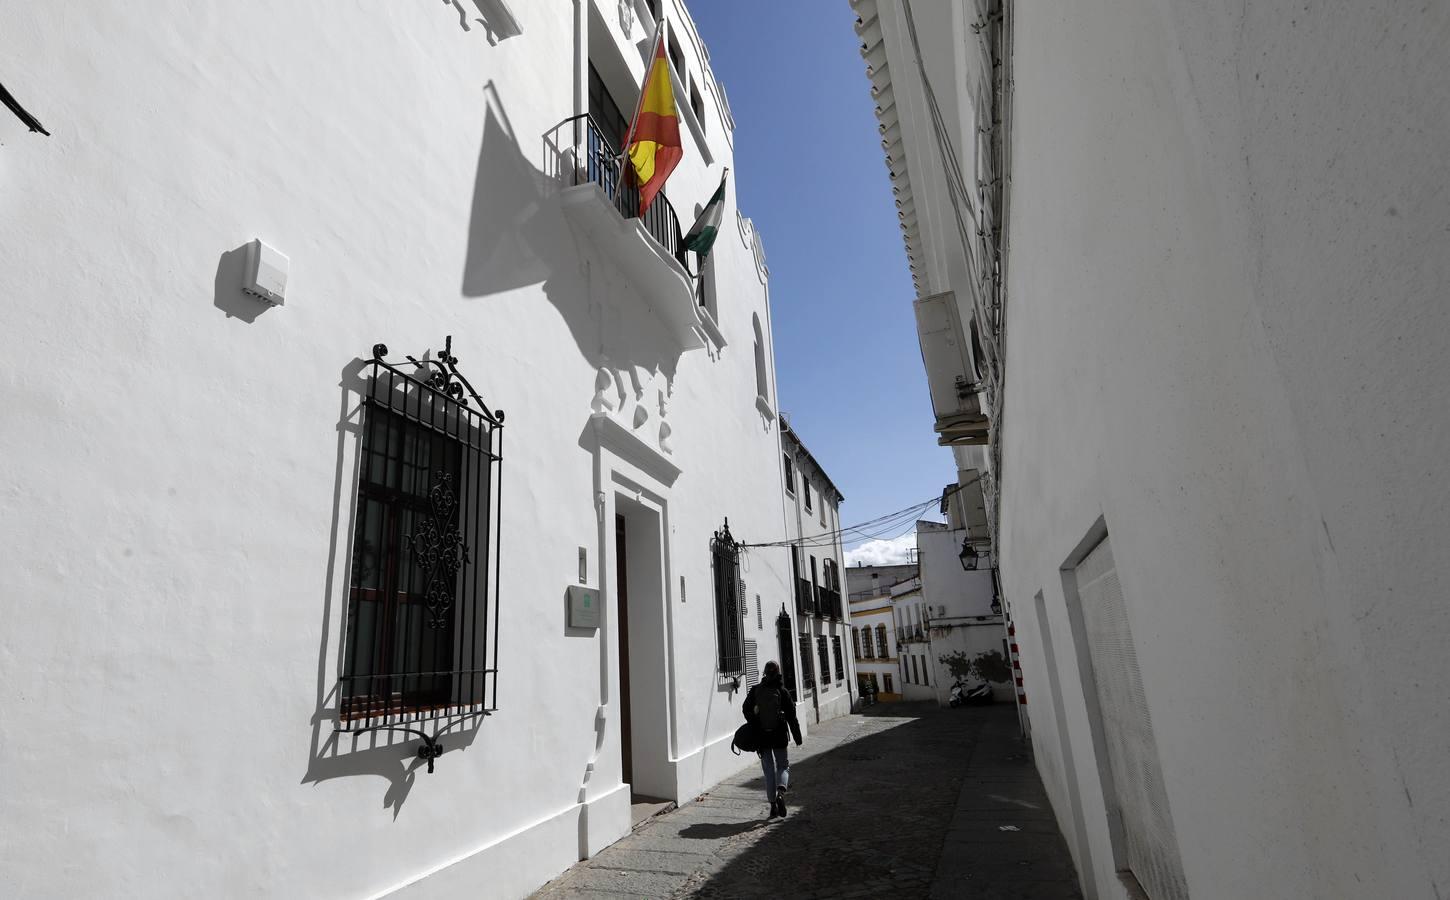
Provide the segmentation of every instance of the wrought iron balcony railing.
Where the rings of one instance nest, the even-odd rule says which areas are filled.
[[[813,587],[810,581],[798,578],[796,592],[798,613],[802,615],[815,615],[817,611]]]
[[[842,619],[843,613],[840,592],[822,587],[819,588],[818,607],[821,615],[838,620]]]
[[[624,164],[619,154],[589,115],[582,114],[563,121],[545,136],[546,164],[553,170],[546,173],[570,187],[590,183],[597,184],[624,219],[639,218],[648,233],[663,250],[689,272],[678,217],[662,190],[641,217],[639,192],[632,167]]]

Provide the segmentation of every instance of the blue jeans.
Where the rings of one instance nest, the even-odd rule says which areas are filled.
[[[788,788],[789,780],[789,761],[786,747],[764,749],[759,752],[765,779],[765,786],[768,802],[775,801],[777,784],[783,789]]]

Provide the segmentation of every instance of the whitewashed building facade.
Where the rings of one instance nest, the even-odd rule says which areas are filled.
[[[953,685],[959,677],[968,688],[982,680],[990,683],[996,701],[1016,702],[1004,623],[995,583],[996,577],[989,557],[971,559],[972,570],[964,567],[961,552],[965,531],[956,520],[946,523],[918,521],[916,539],[921,578],[921,597],[925,608],[927,641],[933,696],[939,705],[947,705]]]
[[[1034,756],[1088,897],[1450,897],[1450,782],[1443,751],[1450,744],[1449,557],[1441,545],[1450,528],[1450,420],[1442,389],[1450,380],[1450,230],[1444,159],[1450,140],[1450,58],[1444,50],[1450,11],[1444,4],[1206,4],[1189,0],[1094,0],[1055,4],[984,0],[851,0],[917,294],[915,308],[940,442],[952,446],[963,486],[981,479],[985,516],[969,528],[970,543],[999,564],[1006,613],[1018,637]]]
[[[785,498],[786,540],[791,546],[758,551],[778,555],[784,548],[794,584],[796,644],[794,669],[788,662],[783,676],[796,693],[799,717],[817,722],[849,713],[854,707],[855,686],[854,659],[848,647],[850,614],[842,574],[844,554],[842,549],[840,507],[844,497],[787,421],[781,427],[783,481]],[[785,655],[783,642],[779,651]]]
[[[633,795],[685,802],[754,759],[729,752],[743,694],[777,635],[772,611],[793,606],[797,581],[786,554],[745,553],[736,567],[730,541],[776,539],[787,526],[765,263],[760,240],[727,191],[727,212],[701,285],[678,241],[731,163],[734,120],[687,12],[674,0],[385,4],[346,10],[320,3],[190,4],[165,0],[145,8],[114,2],[14,6],[0,31],[0,80],[51,136],[0,110],[0,271],[5,272],[6,412],[0,420],[0,532],[5,542],[0,760],[0,892],[12,896],[519,896],[628,832]],[[642,222],[612,158],[638,92],[656,12],[666,15],[685,157]],[[261,278],[245,294],[260,239]]]

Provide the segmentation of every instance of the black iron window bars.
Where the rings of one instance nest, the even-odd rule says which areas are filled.
[[[418,752],[431,770],[442,747],[416,723],[490,714],[497,706],[499,527],[503,410],[491,410],[457,369],[450,336],[437,357],[391,363],[385,344],[374,345],[363,403],[348,611],[342,673],[338,683],[339,731],[397,730],[417,734],[425,742]]]
[[[810,635],[799,635],[799,647],[802,671],[802,685],[805,690],[814,690],[815,682],[811,652],[811,642]]]
[[[732,538],[727,518],[722,529],[714,533],[711,543],[713,566],[716,610],[719,672],[723,676],[738,676],[744,672],[743,644],[740,617],[737,604],[743,596],[739,574],[739,544]]]

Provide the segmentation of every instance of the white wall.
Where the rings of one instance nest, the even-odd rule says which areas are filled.
[[[1450,727],[1447,705],[1450,559],[1438,545],[1450,526],[1450,483],[1440,474],[1450,443],[1442,386],[1450,380],[1450,311],[1443,302],[1450,248],[1444,153],[1450,134],[1445,43],[1450,8],[1386,3],[1234,7],[1167,0],[1093,0],[1071,4],[1016,3],[1002,528],[1003,582],[1019,628],[1037,758],[1076,858],[1095,874],[1098,896],[1119,896],[1061,570],[1105,530],[1112,538],[1190,894],[1209,897],[1438,896],[1450,893],[1450,783],[1442,761]]]
[[[611,591],[614,510],[638,502],[659,516],[664,543],[661,620],[668,712],[655,709],[676,793],[686,799],[747,762],[727,752],[740,702],[716,674],[709,538],[726,516],[739,539],[778,534],[781,510],[777,426],[756,408],[752,316],[769,325],[763,259],[753,230],[730,211],[715,248],[725,347],[679,353],[611,260],[562,215],[553,186],[542,178],[542,134],[576,111],[575,47],[590,18],[567,4],[511,4],[524,33],[490,46],[478,25],[439,3],[349,10],[293,3],[204,6],[166,1],[146,9],[108,2],[13,9],[0,36],[6,84],[53,132],[43,139],[0,114],[0,270],[6,271],[7,413],[0,425],[0,530],[9,551],[0,584],[7,621],[0,712],[15,737],[0,745],[0,818],[13,824],[0,851],[0,882],[23,895],[378,894],[445,868],[441,884],[464,883],[486,870],[495,895],[516,897],[628,829],[627,797],[620,787],[613,619],[592,635],[565,632],[562,596],[586,547],[590,582]],[[408,736],[334,737],[334,688],[347,594],[358,362],[380,340],[398,357],[437,349],[450,333],[462,372],[505,413],[498,712],[475,729],[447,734],[435,775],[419,773]],[[642,384],[613,415],[649,414],[641,442],[658,446],[656,389],[666,385],[676,480],[667,485],[616,452],[596,447],[590,416],[601,366]],[[237,292],[234,249],[259,236],[292,258],[286,306],[265,310]],[[731,157],[722,119],[711,105],[712,167],[692,140],[667,190],[686,228]],[[788,567],[756,554],[745,577],[769,608],[790,600]],[[617,4],[603,3],[593,20],[618,24]]]
[[[954,677],[943,659],[960,653],[969,661],[991,651],[1004,656],[1002,645],[1006,633],[1001,616],[992,612],[991,606],[994,594],[992,559],[984,552],[977,570],[968,571],[961,566],[960,551],[966,531],[924,522],[918,524],[917,541],[921,571],[922,595],[930,616],[930,654],[933,694],[938,703],[947,704]],[[1009,681],[993,684],[994,697],[999,700],[1015,699],[1014,685]]]

